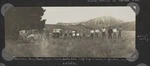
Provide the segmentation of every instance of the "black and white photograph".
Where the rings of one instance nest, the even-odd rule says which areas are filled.
[[[135,38],[136,34],[136,15],[132,8],[129,6],[102,6],[88,7],[84,6],[76,7],[78,6],[74,7],[14,7],[8,10],[5,14],[5,48],[8,53],[13,55],[16,57],[90,57],[111,58],[126,58],[130,57],[132,53],[136,50]]]

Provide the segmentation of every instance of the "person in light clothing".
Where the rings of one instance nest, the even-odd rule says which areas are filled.
[[[100,33],[99,29],[96,29],[95,32],[97,39],[99,36],[99,31]]]
[[[72,36],[73,38],[77,35],[75,33],[77,32],[73,31],[72,32]]]
[[[79,31],[78,33],[77,31],[76,36],[77,38],[81,38],[80,35]]]
[[[103,26],[102,31],[102,37],[103,39],[106,38],[106,30]]]
[[[94,36],[94,32],[95,34],[94,30],[91,30],[90,33],[91,38],[95,37]]]
[[[115,28],[113,28],[113,38],[117,38],[117,29]]]

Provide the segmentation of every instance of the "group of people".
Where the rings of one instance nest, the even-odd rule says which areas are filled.
[[[67,38],[69,37],[74,38],[81,38],[88,37],[95,38],[99,38],[101,33],[101,36],[103,39],[107,37],[107,35],[109,39],[116,38],[121,38],[122,28],[121,27],[117,28],[119,29],[110,27],[107,29],[103,27],[103,28],[99,30],[100,29],[94,29],[96,30],[93,29],[89,31],[85,31],[87,32],[80,30],[81,31],[77,30],[65,30],[57,29],[53,29],[53,33],[50,34],[54,34],[51,36],[54,38],[58,38],[62,37]]]
[[[110,39],[115,38],[121,38],[122,34],[121,36],[122,30],[122,28],[120,26],[117,30],[117,28],[112,28],[110,27],[107,29],[103,27],[101,30],[103,40],[105,37],[106,39],[106,34],[108,34],[108,38]],[[96,29],[97,30],[92,30],[90,31],[91,37],[92,38],[93,38],[95,33],[96,37],[99,37],[100,30]]]

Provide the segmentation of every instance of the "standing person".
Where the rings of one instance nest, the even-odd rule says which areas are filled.
[[[72,33],[70,29],[69,31],[69,37],[73,36],[72,35]]]
[[[118,38],[121,38],[122,37],[121,32],[122,34],[122,30],[121,25],[118,30],[119,34],[118,32]]]
[[[97,39],[99,36],[99,31],[100,33],[99,29],[96,29],[95,32]]]
[[[62,37],[63,36],[63,32],[61,28],[59,31],[59,36]]]
[[[83,30],[82,34],[81,34],[83,38],[85,38],[88,32],[87,30]]]
[[[68,36],[68,31],[66,30],[64,34],[64,38],[65,40]]]
[[[79,31],[78,33],[77,31],[76,36],[77,38],[81,38],[80,35]]]
[[[106,38],[106,30],[103,26],[102,31],[102,37],[103,39]]]
[[[109,27],[108,32],[108,38],[111,39],[112,39],[112,32],[113,32],[111,27]]]
[[[113,28],[113,38],[117,38],[117,29],[115,28]]]
[[[81,40],[84,36],[84,33],[82,31],[80,34],[80,35]]]
[[[94,30],[90,30],[90,35],[92,39],[94,36]]]
[[[72,37],[75,38],[76,34],[75,35],[76,31],[72,31]]]

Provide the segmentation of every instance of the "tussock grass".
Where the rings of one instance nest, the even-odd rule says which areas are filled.
[[[114,57],[118,58],[129,57],[130,54],[134,51],[135,51],[135,32],[133,31],[124,31],[122,34],[122,38],[120,39],[111,39],[105,38],[107,39],[98,38],[90,39],[92,38],[76,39],[72,39],[70,38],[66,39],[60,38],[62,39],[55,39],[48,37],[44,36],[46,35],[41,34],[42,38],[42,39],[36,42],[31,44],[32,43],[17,43],[16,41],[10,40],[6,40],[6,48],[7,52],[8,52],[18,57],[100,57],[105,58],[109,57],[116,58]]]

